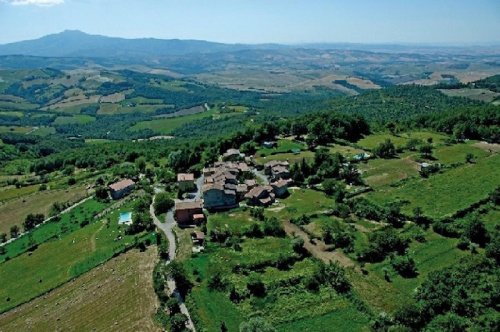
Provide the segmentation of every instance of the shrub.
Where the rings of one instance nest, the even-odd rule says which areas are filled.
[[[382,143],[377,146],[373,151],[374,154],[382,158],[391,158],[395,156],[396,156],[396,150],[394,144],[388,139]]]
[[[472,242],[477,244],[483,247],[489,242],[490,238],[489,234],[485,227],[483,222],[474,216],[466,222],[463,233],[464,237],[468,239]]]
[[[396,271],[402,276],[407,278],[410,277],[415,277],[417,273],[416,272],[416,266],[415,262],[412,258],[407,255],[402,255],[404,256],[396,256],[391,260],[391,264]]]
[[[160,193],[155,196],[154,207],[156,213],[159,214],[165,213],[175,206],[174,205],[174,200],[170,198],[168,194],[166,193]]]
[[[266,288],[265,285],[259,276],[255,273],[251,274],[247,283],[247,288],[250,292],[251,294],[255,296],[260,297],[264,296],[266,292]]]

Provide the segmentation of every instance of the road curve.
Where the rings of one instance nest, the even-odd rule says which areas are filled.
[[[166,215],[165,223],[161,223],[155,213],[154,208],[154,202],[155,196],[153,196],[153,200],[150,206],[150,214],[156,227],[160,229],[166,236],[168,240],[169,244],[169,259],[166,263],[167,265],[176,258],[176,241],[175,236],[173,232],[173,228],[176,224],[173,215],[173,211],[169,210]],[[191,317],[182,297],[178,291],[176,285],[175,280],[170,278],[167,282],[168,287],[172,293],[176,298],[179,304],[180,309],[183,314],[187,316],[188,320],[186,327],[192,331],[196,331],[193,323]]]

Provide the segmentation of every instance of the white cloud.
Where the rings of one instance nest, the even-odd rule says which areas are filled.
[[[18,6],[25,5],[48,6],[58,5],[64,3],[64,0],[6,0],[6,2],[11,4],[14,5],[20,5]]]

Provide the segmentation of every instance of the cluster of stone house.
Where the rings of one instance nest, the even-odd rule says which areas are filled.
[[[270,180],[269,185],[264,185],[256,186],[245,195],[245,197],[250,205],[264,206],[268,206],[274,203],[276,197],[285,197],[288,193],[288,188],[292,181],[290,178],[289,165],[288,161],[270,161],[264,165],[264,171]]]
[[[291,183],[289,168],[289,163],[285,161],[271,161],[264,165],[264,171],[270,183],[261,185],[249,175],[253,170],[245,156],[236,149],[230,149],[222,155],[222,161],[216,162],[211,166],[203,169],[204,181],[201,190],[203,200],[198,200],[186,202],[176,202],[175,209],[175,217],[180,225],[195,224],[204,220],[203,209],[212,211],[232,209],[238,207],[241,201],[246,200],[249,205],[262,206],[268,206],[274,203],[277,197],[285,197],[288,193],[288,188]],[[179,187],[183,186],[190,187],[193,183],[195,177],[191,174],[178,174]]]
[[[224,162],[216,162],[213,167],[203,168],[204,184],[202,188],[202,192],[204,201],[204,207],[209,210],[220,210],[233,208],[238,206],[238,202],[242,200],[249,189],[256,185],[255,180],[240,181],[245,173],[251,172],[251,168],[244,162],[222,161]]]
[[[271,181],[276,181],[280,179],[288,179],[290,178],[289,163],[288,161],[278,161],[275,160],[267,162],[264,166],[264,173],[269,177]]]

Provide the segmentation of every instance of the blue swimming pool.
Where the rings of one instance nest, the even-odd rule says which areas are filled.
[[[119,224],[127,224],[132,222],[132,212],[121,212],[120,215],[119,220]]]

